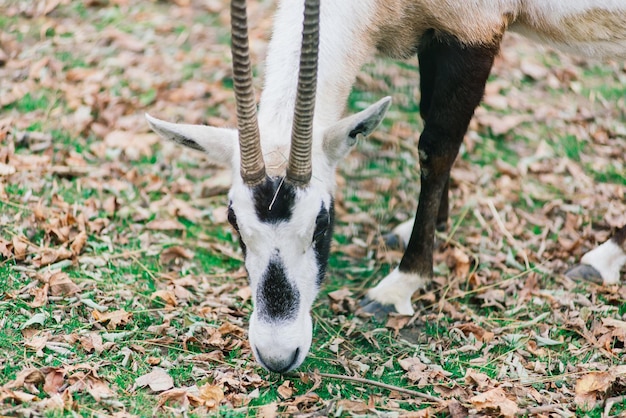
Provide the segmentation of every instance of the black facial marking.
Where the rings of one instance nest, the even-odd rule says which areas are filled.
[[[287,221],[291,218],[295,199],[295,188],[281,177],[271,178],[268,176],[264,182],[253,189],[254,202],[257,215],[262,222],[277,223]]]
[[[319,286],[325,277],[328,261],[332,238],[334,222],[334,200],[331,200],[330,207],[328,211],[323,205],[316,219],[316,227],[313,239],[313,243],[315,248],[317,265],[318,265],[318,275],[317,280]]]
[[[233,209],[232,210],[231,204],[229,204],[228,209],[227,218],[229,222],[236,232],[239,241],[240,247],[242,250],[245,259],[246,253],[246,246],[242,239],[240,234],[236,216]]]
[[[300,294],[296,287],[290,283],[285,274],[285,268],[279,257],[272,257],[269,265],[262,277],[258,297],[259,316],[272,321],[280,321],[294,317],[298,310],[300,301]]]

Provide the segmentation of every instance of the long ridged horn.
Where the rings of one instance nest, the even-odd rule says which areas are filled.
[[[308,185],[312,175],[312,136],[317,76],[319,41],[319,26],[320,0],[305,0],[303,34],[298,83],[289,160],[286,176],[289,182],[299,187]]]
[[[256,108],[256,102],[252,84],[252,75],[249,52],[246,5],[246,0],[232,0],[231,5],[232,51],[232,60],[234,79],[234,89],[236,100],[241,164],[240,169],[241,176],[245,184],[253,186],[264,180],[266,173],[261,147]]]

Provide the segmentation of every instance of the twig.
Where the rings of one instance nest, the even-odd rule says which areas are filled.
[[[382,388],[392,391],[398,392],[425,399],[435,403],[443,403],[443,400],[435,396],[428,394],[415,391],[384,383],[364,378],[342,375],[317,372],[315,374],[325,378],[336,379],[350,381]]]

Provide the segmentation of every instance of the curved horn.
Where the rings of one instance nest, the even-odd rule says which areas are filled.
[[[317,76],[319,40],[319,26],[320,0],[305,0],[303,35],[295,110],[292,132],[291,146],[287,174],[287,180],[294,185],[301,187],[308,185],[312,174],[312,134]]]
[[[234,78],[234,89],[236,100],[239,136],[240,154],[240,173],[245,184],[252,186],[264,180],[266,174],[261,147],[256,108],[256,102],[252,84],[252,74],[249,53],[246,7],[246,0],[232,0],[231,5],[232,52],[232,59]]]

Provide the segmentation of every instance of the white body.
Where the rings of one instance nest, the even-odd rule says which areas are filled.
[[[302,363],[311,344],[312,328],[310,310],[319,289],[316,279],[315,253],[311,248],[311,239],[320,205],[328,207],[335,190],[335,167],[350,150],[359,136],[366,136],[378,125],[389,105],[389,99],[384,99],[357,115],[342,119],[347,99],[360,67],[377,52],[399,58],[415,55],[420,37],[430,30],[453,36],[467,45],[492,44],[499,42],[504,31],[510,29],[573,53],[603,57],[626,56],[626,0],[322,0],[319,67],[313,136],[312,180],[307,188],[299,190],[291,221],[278,224],[265,224],[256,215],[250,189],[239,176],[239,157],[236,131],[202,126],[176,125],[148,117],[152,128],[164,137],[182,142],[192,140],[203,148],[214,162],[231,164],[234,182],[229,195],[238,220],[241,236],[248,249],[245,263],[249,273],[255,309],[250,321],[250,341],[257,359],[266,366],[271,363],[293,369]],[[289,152],[298,72],[303,14],[303,1],[283,0],[279,7],[266,63],[266,79],[259,110],[259,124],[262,148],[268,175],[272,177],[284,176]],[[257,316],[257,307],[265,304],[257,290],[261,276],[274,254],[280,254],[290,283],[300,294],[297,316],[290,321],[270,321]],[[412,314],[411,294],[424,283],[423,278],[413,274],[401,273],[396,269],[367,295],[380,303],[393,304],[399,313]],[[348,135],[363,124],[367,125],[354,136]]]

